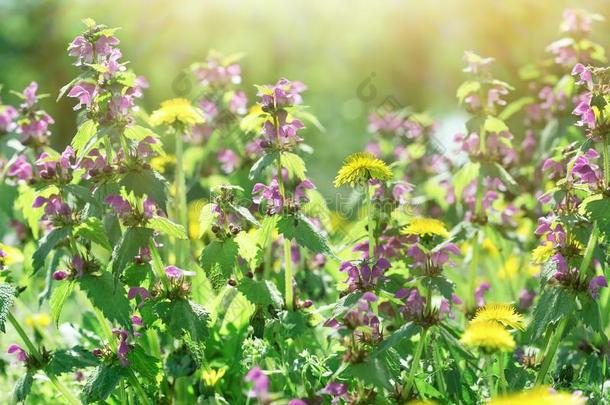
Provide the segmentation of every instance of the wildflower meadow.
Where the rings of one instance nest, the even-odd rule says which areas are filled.
[[[519,67],[519,79],[511,83],[501,80],[502,65],[492,55],[464,49],[462,82],[451,96],[466,121],[449,139],[439,137],[435,114],[404,105],[372,110],[359,124],[367,140],[358,153],[342,153],[342,145],[330,142],[322,147],[341,151],[337,171],[324,173],[334,187],[331,193],[318,189],[307,168],[316,165],[318,150],[308,143],[307,132],[327,133],[329,123],[317,118],[307,96],[318,91],[296,77],[273,76],[267,83],[253,84],[246,75],[247,58],[218,50],[185,65],[180,75],[193,85],[193,91],[144,108],[151,83],[131,67],[132,56],[122,50],[122,30],[88,18],[71,22],[83,31],[64,46],[71,65],[65,67],[65,86],[45,89],[34,80],[22,89],[5,82],[0,111],[0,395],[1,403],[52,404],[235,404],[258,405],[385,404],[602,404],[610,402],[610,290],[607,282],[610,244],[610,69],[604,49],[610,44],[594,42],[593,32],[608,22],[600,15],[580,9],[565,9],[555,41],[538,51],[538,59]],[[73,117],[51,116],[42,105],[68,101],[75,112],[77,128],[62,149],[52,147],[56,124]]]

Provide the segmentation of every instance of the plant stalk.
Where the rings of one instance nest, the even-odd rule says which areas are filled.
[[[567,326],[568,318],[564,317],[560,322],[557,327],[552,337],[549,341],[547,348],[544,354],[543,362],[539,371],[535,382],[535,386],[539,386],[543,384],[547,373],[550,367],[562,337],[565,327]]]
[[[183,164],[184,150],[182,135],[177,131],[175,134],[176,169],[175,176],[175,201],[176,219],[178,224],[182,225],[188,234],[188,219],[186,195],[186,184],[185,173]],[[188,268],[189,239],[185,240],[175,239],[176,253],[176,262],[177,266],[184,269]]]

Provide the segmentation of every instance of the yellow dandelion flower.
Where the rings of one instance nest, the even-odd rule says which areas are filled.
[[[423,236],[430,235],[437,235],[445,238],[449,237],[449,233],[446,228],[444,223],[438,219],[430,218],[421,217],[412,219],[406,227],[401,230],[403,234]]]
[[[213,369],[205,370],[202,371],[202,377],[204,381],[207,386],[212,387],[216,385],[220,379],[224,376],[226,372],[226,368],[222,368],[217,370]]]
[[[513,279],[518,274],[519,266],[519,258],[515,255],[511,255],[506,261],[498,273],[499,279]]]
[[[163,102],[160,108],[151,114],[150,121],[153,126],[179,124],[187,126],[190,126],[204,122],[203,116],[201,110],[191,104],[189,100],[182,98],[175,98]]]
[[[471,324],[483,322],[497,322],[507,327],[511,327],[516,329],[523,330],[524,328],[524,319],[522,315],[518,313],[512,305],[508,304],[503,304],[490,304],[478,309],[474,317],[471,322]]]
[[[150,161],[151,167],[160,173],[164,174],[168,167],[176,164],[176,159],[175,155],[165,154],[167,155],[162,155],[153,157]]]
[[[51,319],[49,315],[44,313],[40,313],[42,314],[36,314],[25,317],[25,324],[31,327],[44,328],[50,325],[51,323]]]
[[[347,184],[353,187],[358,184],[362,184],[371,179],[375,179],[384,181],[392,179],[393,173],[383,160],[378,159],[370,153],[356,153],[347,157],[344,162],[335,179],[334,184],[337,188],[343,185]]]
[[[460,341],[465,345],[468,346],[476,347],[488,353],[500,351],[509,351],[513,350],[516,344],[510,333],[498,322],[486,321],[488,322],[478,322],[470,323],[466,329]]]
[[[550,241],[546,241],[545,244],[537,246],[532,252],[532,261],[536,264],[544,264],[552,257],[554,253],[554,249],[552,244]]]
[[[584,397],[578,396],[563,392],[554,392],[548,387],[540,387],[528,391],[524,391],[492,400],[488,405],[511,405],[515,404],[526,405],[583,405],[587,402]]]

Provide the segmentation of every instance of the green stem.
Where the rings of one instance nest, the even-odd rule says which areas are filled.
[[[374,231],[374,208],[371,196],[370,195],[370,190],[368,184],[364,185],[365,197],[367,201],[368,228],[369,250],[369,260],[373,261],[374,257],[375,246]]]
[[[548,345],[544,354],[543,362],[539,371],[535,382],[535,386],[539,386],[543,384],[544,380],[552,362],[562,337],[565,327],[567,326],[568,318],[564,317],[560,322],[557,327],[552,337],[549,341]]]
[[[499,377],[498,384],[500,388],[500,390],[502,394],[506,394],[507,386],[507,382],[504,369],[505,365],[504,366],[505,354],[502,352],[498,352],[497,357],[498,355],[498,361]]]
[[[497,393],[496,388],[494,381],[493,364],[493,359],[492,355],[488,355],[486,359],[486,367],[488,383],[488,387],[490,395],[491,399],[492,398],[496,397]]]
[[[479,232],[475,232],[475,236],[473,237],[472,250],[472,254],[470,272],[469,276],[470,290],[469,299],[472,300],[472,309],[474,310],[476,307],[476,301],[475,297],[476,287],[476,283],[479,261],[480,246],[479,245]]]
[[[136,376],[130,368],[128,371],[128,378],[137,395],[140,400],[140,402],[146,405],[152,405],[152,403],[149,399],[144,390],[140,382],[137,378]]]
[[[409,398],[414,381],[415,375],[417,374],[419,367],[424,345],[425,345],[426,336],[428,329],[424,328],[420,336],[420,339],[417,345],[410,371],[408,377],[404,392],[405,392],[406,398]]]
[[[285,297],[286,308],[290,311],[294,311],[293,285],[292,281],[293,277],[292,270],[292,265],[291,242],[288,238],[284,237],[283,245],[284,255],[284,269]],[[281,158],[281,153],[279,153],[277,160],[277,174],[279,190],[283,200],[285,201],[286,197],[285,189],[283,181]],[[276,121],[276,129],[278,124]]]
[[[183,165],[184,149],[182,136],[180,132],[176,130],[175,137],[176,169],[175,176],[175,200],[176,220],[188,233],[188,219],[186,195],[186,184],[185,173]],[[188,264],[189,240],[175,240],[176,252],[176,262],[178,267],[187,268]]]
[[[610,157],[608,154],[608,136],[610,136],[610,134],[605,134],[604,137],[603,145],[602,156],[604,160],[604,184],[607,191],[608,188],[608,183],[610,180]]]
[[[19,323],[9,311],[7,318],[17,332],[28,349],[28,351],[40,364],[44,364],[44,359],[37,348],[29,338]],[[81,405],[81,403],[61,381],[59,381],[55,375],[49,373],[42,369],[56,389],[61,393],[70,404],[75,405]]]
[[[581,280],[586,280],[587,273],[592,260],[593,255],[595,247],[596,247],[599,234],[599,229],[596,220],[593,225],[593,229],[586,247],[584,254],[583,259],[579,268],[579,276]]]
[[[444,379],[443,373],[442,372],[443,368],[442,357],[440,353],[440,347],[437,343],[433,348],[433,358],[435,365],[436,372],[435,372],[437,384],[438,388],[440,392],[446,392],[446,385]]]

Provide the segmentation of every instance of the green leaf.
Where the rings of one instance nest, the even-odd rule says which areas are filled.
[[[156,142],[149,145],[153,151],[159,155],[166,155],[161,142],[158,135],[150,129],[138,125],[134,125],[125,128],[124,135],[127,138],[137,142],[140,142],[149,137],[155,139]]]
[[[6,321],[9,313],[17,292],[16,288],[13,284],[4,283],[0,285],[0,331],[6,334],[5,325]]]
[[[323,253],[334,256],[333,252],[328,245],[326,238],[320,232],[316,230],[308,219],[302,216],[282,216],[277,225],[277,229],[286,238],[290,240],[294,239],[299,245],[307,248],[314,253]]]
[[[200,263],[203,270],[204,270],[214,289],[218,290],[225,285],[228,279],[231,275],[236,265],[236,261],[238,253],[238,245],[233,239],[229,239],[222,241],[216,240],[211,242],[203,251],[200,258]]]
[[[202,306],[194,302],[183,299],[179,299],[172,301],[158,303],[155,307],[156,312],[166,325],[169,332],[174,336],[180,338],[187,332],[192,339],[198,342],[205,341],[209,333],[209,326],[210,316],[206,309]]]
[[[401,344],[410,340],[414,336],[421,332],[421,327],[418,325],[410,322],[403,325],[398,329],[391,334],[388,338],[381,342],[377,348],[373,353],[373,356],[378,356],[390,349],[395,348]]]
[[[528,328],[528,337],[532,340],[537,340],[542,337],[544,333],[549,329],[550,325],[554,324],[564,317],[569,316],[576,310],[576,305],[573,296],[568,292],[559,288],[550,287],[543,290],[533,313],[533,318]]]
[[[255,280],[246,277],[239,282],[238,289],[252,304],[266,306],[271,305],[276,308],[281,309],[283,305],[283,300],[282,295],[277,288],[274,283],[267,280]]]
[[[245,207],[233,204],[231,204],[231,207],[240,215],[245,219],[251,223],[256,226],[260,226],[260,224],[250,211],[250,210]]]
[[[165,235],[179,239],[188,239],[188,237],[183,226],[175,223],[165,217],[155,216],[148,221],[148,226],[153,229]]]
[[[365,384],[371,384],[380,389],[384,389],[391,390],[392,388],[390,381],[389,371],[385,365],[380,359],[374,358],[369,358],[364,362],[350,365],[346,371],[351,375]]]
[[[67,300],[70,296],[74,288],[75,283],[71,281],[62,281],[64,282],[57,283],[55,288],[53,289],[50,300],[51,317],[56,326],[58,325],[61,313],[64,305]]]
[[[508,104],[498,116],[498,118],[505,121],[509,119],[513,115],[518,112],[524,107],[535,102],[534,98],[530,97],[522,97]]]
[[[99,276],[89,275],[83,276],[80,280],[80,288],[84,291],[94,307],[99,309],[109,321],[116,321],[124,327],[131,329],[130,306],[123,285],[114,280],[112,276],[109,272],[105,271]]]
[[[83,222],[76,226],[74,233],[76,237],[77,236],[82,237],[98,244],[111,252],[112,247],[106,235],[106,231],[103,223],[99,218],[93,217],[89,217]]]
[[[76,134],[72,140],[71,145],[76,152],[79,157],[81,156],[80,152],[86,147],[89,142],[93,139],[97,132],[97,123],[92,120],[87,120],[79,127]]]
[[[256,266],[259,249],[254,238],[253,234],[246,233],[245,231],[241,231],[240,233],[236,235],[234,239],[238,245],[238,250],[239,256],[245,260],[249,263],[251,268]]]
[[[600,230],[605,236],[610,236],[610,198],[606,198],[603,194],[597,194],[588,197],[583,200],[580,206],[580,213],[587,216],[592,222],[597,221]]]
[[[99,365],[99,359],[93,355],[91,351],[79,346],[76,346],[71,348],[54,351],[52,357],[48,364],[44,367],[45,371],[53,375],[57,375],[74,371],[76,370]]]
[[[99,365],[94,371],[87,380],[83,388],[81,396],[82,400],[85,404],[106,400],[116,388],[123,374],[123,369],[116,365]]]
[[[137,345],[130,350],[127,356],[131,367],[135,370],[144,378],[156,384],[158,375],[161,371],[160,362],[157,358],[147,354],[140,345]]]
[[[459,99],[459,103],[463,103],[465,98],[471,94],[479,91],[481,86],[478,81],[466,81],[460,85],[456,93],[456,97]]]
[[[216,204],[208,203],[201,210],[199,217],[199,221],[200,233],[198,236],[200,238],[208,231],[210,230],[215,217],[214,208]]]
[[[257,243],[261,249],[265,249],[272,242],[273,238],[273,233],[277,224],[279,220],[279,216],[273,215],[275,216],[266,216],[263,221],[261,228],[257,230]]]
[[[155,171],[153,170],[136,170],[135,169],[124,174],[119,184],[119,188],[124,187],[128,193],[133,191],[136,196],[141,197],[146,195],[156,202],[159,207],[163,208],[166,206],[167,198],[167,193],[168,184],[165,178]]]
[[[129,227],[124,233],[118,243],[115,247],[112,254],[112,271],[115,275],[115,277],[119,276],[124,270],[133,260],[138,253],[140,248],[147,247],[152,236],[152,230],[148,228],[136,227]]]
[[[480,163],[476,162],[467,162],[457,171],[453,177],[453,183],[455,192],[456,200],[460,200],[463,190],[473,181],[478,177],[481,168]]]
[[[34,275],[39,270],[44,267],[46,259],[54,248],[61,242],[64,242],[72,232],[72,228],[68,226],[64,227],[56,228],[47,234],[39,241],[39,245],[32,257],[32,265]]]
[[[519,186],[512,176],[507,172],[505,168],[496,162],[491,163],[485,162],[482,167],[482,170],[485,176],[486,175],[499,178],[511,193],[515,194],[519,194],[520,192]]]
[[[287,169],[290,176],[302,180],[306,179],[306,167],[304,162],[301,157],[293,153],[284,152],[280,154],[280,159],[282,167]]]
[[[13,390],[12,397],[14,403],[20,402],[24,402],[29,394],[30,393],[33,381],[33,376],[31,372],[27,372],[23,375],[22,375],[16,383]]]
[[[91,191],[85,187],[77,184],[68,184],[62,187],[71,194],[74,195],[77,199],[82,201],[82,202],[91,204],[97,208],[102,208],[102,205],[98,199],[96,199]]]
[[[500,119],[493,116],[487,116],[484,123],[484,130],[489,133],[498,133],[506,131],[510,130],[509,129],[502,119]]]
[[[273,164],[276,160],[278,156],[278,152],[271,152],[273,153],[268,153],[264,155],[255,162],[251,168],[248,176],[250,180],[253,180],[259,178],[263,170],[267,167]]]

